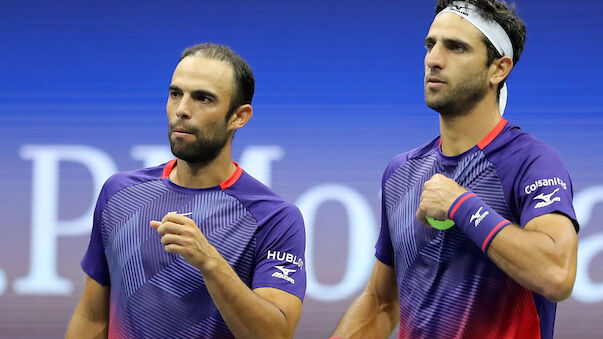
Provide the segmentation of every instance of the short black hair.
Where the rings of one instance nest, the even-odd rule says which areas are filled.
[[[508,5],[505,1],[489,0],[465,0],[463,2],[472,4],[478,8],[480,13],[484,19],[496,21],[502,27],[509,37],[511,41],[513,49],[513,63],[514,67],[518,63],[521,54],[524,48],[527,31],[525,23],[515,12],[515,4]],[[490,41],[482,34],[482,40],[485,44],[487,49],[487,61],[486,65],[490,65],[494,60],[502,57]],[[438,0],[436,7],[436,15],[454,2],[459,0]],[[506,80],[506,79],[499,84],[498,90],[500,91]]]
[[[242,105],[247,104],[251,104],[254,92],[255,80],[252,70],[245,60],[228,47],[224,45],[212,43],[201,43],[185,49],[182,53],[179,60],[180,61],[189,56],[200,57],[225,62],[229,64],[233,67],[233,95],[230,103],[230,107],[226,119],[229,119],[233,112]]]

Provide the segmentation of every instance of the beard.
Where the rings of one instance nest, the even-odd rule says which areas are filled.
[[[427,85],[427,79],[432,76],[439,76],[439,71],[435,70],[425,76],[425,101],[428,106],[439,113],[442,117],[451,119],[463,116],[472,111],[475,107],[486,95],[488,90],[487,75],[487,70],[475,73],[467,74],[454,85],[447,82],[445,88],[435,89],[429,89]]]
[[[178,158],[192,164],[207,164],[214,160],[222,151],[232,133],[227,130],[225,122],[210,129],[202,129],[187,125],[180,120],[169,124],[169,140],[172,153]],[[193,141],[187,141],[173,137],[173,130],[178,127],[183,127],[197,138]]]

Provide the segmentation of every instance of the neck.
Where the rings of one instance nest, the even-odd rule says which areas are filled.
[[[170,174],[169,177],[172,182],[180,186],[190,188],[207,188],[216,186],[230,178],[234,173],[236,169],[236,165],[232,162],[231,153],[231,143],[228,142],[218,156],[210,162],[204,164],[190,163],[178,158],[176,165]]]
[[[496,125],[502,118],[499,112],[495,96],[489,93],[469,112],[457,117],[447,118],[440,115],[440,130],[442,142],[442,153],[448,156],[454,156],[462,153],[472,148],[486,136]]]

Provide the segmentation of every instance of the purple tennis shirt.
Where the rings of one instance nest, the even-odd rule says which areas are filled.
[[[298,209],[238,167],[233,176],[218,186],[202,189],[192,189],[179,186],[170,181],[169,174],[175,165],[176,159],[166,164],[136,171],[119,173],[109,178],[103,187],[97,202],[89,247],[82,261],[82,267],[86,274],[102,285],[110,287],[110,313],[109,338],[229,338],[233,337],[210,296],[199,271],[187,263],[181,256],[165,252],[158,233],[148,225],[151,220],[161,220],[167,212],[193,213],[187,216],[194,220],[208,240],[220,253],[249,288],[269,287],[285,291],[303,300],[306,284],[306,276],[304,264],[305,234],[302,216]]]
[[[385,171],[382,182],[382,226],[376,249],[376,256],[381,262],[394,267],[398,286],[400,314],[399,338],[553,338],[556,304],[521,286],[508,276],[457,227],[442,231],[426,227],[415,217],[423,184],[438,172],[445,175],[473,192],[504,218],[521,227],[534,218],[549,213],[557,213],[567,216],[579,230],[572,204],[573,193],[569,175],[559,155],[552,148],[503,119],[480,143],[462,154],[450,157],[441,153],[439,137],[421,147],[395,157]]]

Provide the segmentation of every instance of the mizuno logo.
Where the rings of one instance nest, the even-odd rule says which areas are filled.
[[[455,5],[451,5],[450,9],[454,11],[464,15],[467,16],[469,15],[467,11],[467,8],[464,6]]]
[[[477,211],[476,213],[471,216],[470,223],[473,223],[475,219],[475,221],[474,226],[477,227],[482,220],[488,215],[489,215],[489,211],[486,211],[482,214],[480,214],[483,208],[484,207],[480,207]]]
[[[273,266],[282,272],[276,272],[272,274],[272,277],[279,278],[287,281],[293,284],[295,284],[295,280],[287,275],[290,273],[295,272],[296,272],[296,270],[284,268],[284,266],[280,265]]]
[[[536,196],[532,199],[538,199],[543,201],[537,203],[534,208],[539,208],[548,206],[557,201],[561,201],[561,197],[552,197],[558,190],[559,192],[559,187],[549,194],[546,194],[546,195],[542,193],[537,196]]]
[[[288,273],[296,272],[296,270],[284,268],[284,266],[280,265],[276,265],[278,266],[273,266],[278,269],[279,269],[282,273],[283,274],[287,276],[290,274]]]

